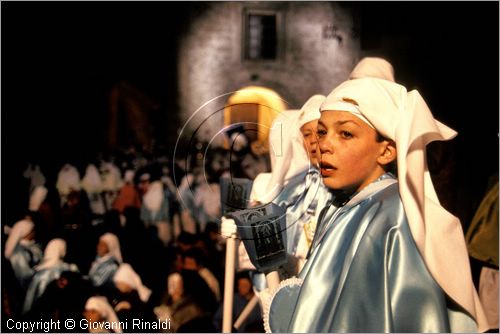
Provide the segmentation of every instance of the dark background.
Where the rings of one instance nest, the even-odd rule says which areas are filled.
[[[29,160],[36,159],[48,168],[59,169],[62,163],[74,158],[94,157],[105,146],[106,134],[105,126],[110,88],[124,79],[132,83],[159,103],[158,119],[168,124],[155,130],[158,140],[169,146],[175,142],[173,135],[178,124],[168,120],[175,117],[177,90],[176,52],[178,39],[189,19],[194,17],[200,4],[192,2],[67,2],[3,2],[1,6],[2,94],[1,106],[2,142],[2,219],[15,204],[20,175]],[[453,166],[453,194],[461,200],[456,210],[463,210],[462,219],[468,219],[486,189],[488,176],[498,172],[499,141],[498,136],[499,11],[498,2],[359,2],[341,4],[352,9],[358,24],[363,51],[387,57],[395,67],[397,81],[421,92],[436,117],[460,133],[453,143],[436,155]]]

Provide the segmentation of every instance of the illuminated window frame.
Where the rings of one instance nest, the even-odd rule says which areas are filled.
[[[283,41],[283,22],[282,13],[276,10],[262,9],[251,9],[247,8],[243,10],[242,49],[242,60],[249,62],[275,62],[282,59]],[[266,30],[266,26],[262,27],[263,20],[268,20],[267,25],[274,20],[274,35],[269,36],[269,34],[265,35],[265,37],[259,36],[259,26]],[[250,25],[254,25],[256,31],[252,32],[250,29]],[[270,49],[269,43],[273,43],[274,39],[274,50]]]

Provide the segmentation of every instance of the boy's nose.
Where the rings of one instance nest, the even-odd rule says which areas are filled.
[[[316,135],[314,134],[309,138],[311,138],[310,140],[310,144],[312,145],[316,145],[318,143],[318,139]]]
[[[328,153],[332,153],[331,143],[330,142],[328,138],[323,138],[322,140],[318,140],[318,144],[317,144],[321,154]]]

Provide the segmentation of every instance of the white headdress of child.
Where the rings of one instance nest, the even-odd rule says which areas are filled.
[[[299,120],[298,123],[299,129],[305,124],[315,120],[317,120],[321,117],[320,110],[320,106],[324,101],[326,97],[323,95],[316,94],[309,98],[300,110]]]
[[[93,296],[88,299],[85,305],[85,310],[92,310],[97,311],[104,321],[110,323],[115,333],[121,333],[123,332],[118,318],[115,312],[105,297],[101,296]]]
[[[97,168],[94,164],[89,164],[86,168],[86,172],[84,178],[83,178],[81,183],[84,190],[89,194],[94,193],[98,193],[102,192],[103,188],[103,183],[101,177]]]
[[[121,252],[120,247],[120,243],[118,238],[115,234],[111,233],[105,233],[98,239],[101,241],[105,242],[107,246],[109,251],[106,255],[112,256],[113,257],[120,263],[123,261]]]
[[[152,292],[150,289],[143,285],[142,281],[140,277],[128,263],[122,263],[119,267],[113,278],[114,283],[120,282],[124,283],[128,285],[133,289],[137,291],[140,298],[143,302],[147,302]]]
[[[66,241],[60,238],[56,238],[49,241],[44,251],[44,256],[41,264],[34,268],[38,271],[45,269],[56,267],[58,265],[63,263],[63,259],[66,254]]]
[[[435,140],[445,141],[454,138],[457,133],[435,119],[421,95],[415,90],[408,92],[405,87],[387,80],[375,78],[361,78],[344,82],[332,91],[321,107],[321,111],[329,110],[348,111],[363,119],[385,137],[395,141],[397,149],[397,161],[399,189],[413,238],[432,276],[448,295],[472,315],[477,320],[479,332],[488,328],[485,316],[472,281],[468,255],[460,221],[441,206],[433,185],[426,161],[426,145]]]
[[[383,79],[390,81],[395,82],[394,73],[394,69],[392,65],[386,60],[382,58],[376,57],[365,57],[357,64],[350,74],[349,79],[355,79],[367,77],[371,77]]]
[[[280,113],[273,122],[269,136],[271,165],[272,169],[268,184],[261,184],[265,188],[257,191],[252,190],[251,199],[256,200],[262,203],[269,203],[276,197],[292,177],[298,174],[309,166],[309,160],[303,144],[302,134],[298,125],[298,119],[300,114],[300,110],[287,110]],[[259,194],[259,196],[254,195]]]
[[[80,179],[80,175],[77,169],[73,166],[69,164],[65,164],[58,174],[57,182],[56,183],[56,187],[61,195],[67,195],[73,190],[78,191],[81,189],[80,185],[81,181]]]

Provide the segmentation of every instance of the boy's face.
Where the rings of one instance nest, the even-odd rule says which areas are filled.
[[[377,132],[363,121],[351,113],[343,111],[323,111],[320,118],[317,131],[318,143],[321,156],[320,161],[320,168],[324,183],[329,188],[335,190],[342,190],[348,193],[352,193],[360,190],[375,180],[385,172],[378,162],[379,158],[384,152],[387,141],[376,142]]]
[[[304,140],[304,146],[307,152],[310,161],[312,165],[317,166],[319,159],[319,151],[317,145],[316,128],[319,121],[315,120],[304,124],[300,129]]]

